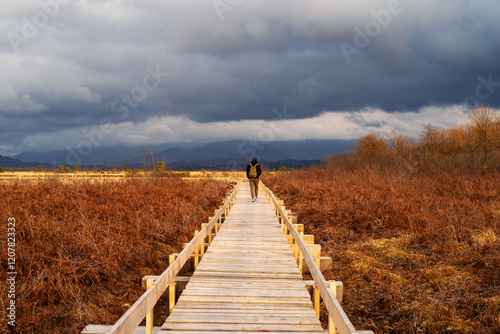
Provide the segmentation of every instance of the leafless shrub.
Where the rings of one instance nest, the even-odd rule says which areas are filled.
[[[470,124],[457,125],[447,129],[429,124],[425,125],[419,140],[413,140],[408,136],[401,132],[394,131],[385,138],[381,135],[370,133],[360,138],[354,150],[343,158],[325,159],[323,164],[335,169],[354,170],[361,168],[367,168],[379,170],[390,170],[395,169],[406,175],[417,173],[433,174],[447,172],[483,174],[492,171],[500,171],[500,116],[490,108],[482,107],[475,110],[470,116]]]

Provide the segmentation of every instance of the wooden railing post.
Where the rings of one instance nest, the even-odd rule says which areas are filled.
[[[153,308],[148,312],[146,316],[146,334],[153,334]],[[146,288],[149,289],[152,285],[154,281],[154,279],[152,278],[148,278],[146,284]]]
[[[200,262],[203,256],[204,256],[205,246],[205,239],[203,239],[201,243],[200,256]]]
[[[294,242],[291,247],[292,247],[292,249],[293,257],[295,258],[295,262],[298,262],[299,253],[298,255],[297,250],[297,244],[298,243]],[[290,238],[293,238],[293,236],[290,236]]]
[[[328,334],[336,334],[336,327],[331,316],[328,316]]]
[[[313,293],[314,300],[314,304],[318,319],[319,317],[320,319],[320,293],[317,284],[314,284],[314,295]],[[320,267],[320,258],[316,256],[315,261],[317,266]]]
[[[169,314],[171,314],[173,309],[175,305],[175,286],[176,284],[174,279],[170,282],[169,287]],[[172,255],[170,255],[169,258],[169,266],[176,260],[176,256]]]
[[[299,253],[300,251],[297,243],[295,240],[295,244],[294,242],[292,249],[294,254],[295,259],[298,260]],[[290,233],[290,237],[293,238],[293,237]]]
[[[335,291],[334,295],[340,303],[343,301],[343,283],[340,281],[334,281],[335,287]],[[332,283],[330,281],[330,288]]]
[[[208,236],[208,243],[211,244],[212,240],[212,231],[209,231]],[[211,219],[213,219],[213,217],[210,217],[209,220],[210,223]]]
[[[298,262],[299,269],[301,276],[303,273],[303,257],[304,257],[303,253],[299,248],[299,264]],[[303,232],[300,232],[300,236],[302,239],[303,235]]]
[[[342,302],[343,296],[343,286],[342,282],[331,280],[329,281],[330,285],[330,289],[339,302],[339,303]],[[335,334],[336,332],[336,328],[335,324],[330,316],[328,318],[328,334]]]
[[[195,270],[198,265],[198,259],[199,249],[198,251],[199,245],[197,245],[194,252],[194,268]],[[199,230],[195,230],[194,235],[195,238],[196,236],[199,232]]]

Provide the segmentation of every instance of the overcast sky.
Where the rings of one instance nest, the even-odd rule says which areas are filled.
[[[399,1],[359,0],[137,0],[0,0],[0,154],[11,155],[21,152],[116,144],[134,144],[257,138],[261,140],[302,139],[351,139],[369,131],[403,130],[416,137],[425,123],[444,126],[464,121],[471,108],[480,103],[500,109],[500,0],[403,0]]]

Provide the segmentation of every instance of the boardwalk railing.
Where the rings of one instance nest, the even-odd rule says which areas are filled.
[[[110,334],[131,334],[153,309],[159,299],[175,279],[176,276],[190,258],[192,253],[198,253],[198,249],[203,249],[205,240],[208,235],[211,239],[212,230],[217,229],[217,224],[221,224],[221,218],[226,216],[234,203],[234,200],[239,189],[242,181],[238,181],[232,192],[228,197],[224,204],[210,221],[186,246],[176,259],[151,285],[147,290],[114,325],[107,333]]]
[[[282,206],[282,201],[278,200],[271,190],[265,186],[261,181],[259,186],[265,191],[266,195],[273,205],[284,232],[286,234],[290,233],[290,244],[294,243],[299,252],[299,269],[302,269],[302,261],[304,261],[314,281],[314,290],[315,308],[319,314],[319,295],[323,301],[329,315],[329,334],[335,334],[337,329],[339,334],[365,334],[374,333],[371,331],[366,331],[356,330],[332,291],[330,286],[330,282],[327,282],[322,274],[317,261],[310,252],[300,233],[295,228],[289,219],[286,211]]]
[[[147,290],[116,323],[113,327],[105,332],[109,334],[116,334],[133,333],[142,321],[146,318],[146,333],[152,333],[152,316],[153,308],[164,293],[169,287],[169,311],[173,311],[175,300],[175,285],[176,279],[182,279],[177,276],[194,252],[194,269],[198,263],[198,257],[204,255],[205,240],[208,236],[209,245],[212,240],[212,230],[216,235],[221,227],[223,217],[226,218],[235,201],[237,193],[243,183],[240,179],[226,199],[224,203],[213,217],[209,218],[208,224],[202,224],[201,232],[195,231],[195,236],[184,248],[178,256],[172,254],[169,258],[170,266],[159,276],[145,277]],[[304,238],[303,232],[298,232],[291,220],[296,217],[290,216],[291,211],[285,209],[283,201],[278,199],[261,181],[259,186],[268,198],[272,205],[278,221],[289,242],[301,273],[304,264],[314,279],[305,284],[313,286],[313,302],[318,318],[320,314],[320,299],[322,299],[329,316],[328,334],[373,334],[373,331],[366,331],[356,330],[339,303],[342,297],[341,282],[338,286],[335,281],[327,282],[320,271],[320,258],[319,253],[314,252],[317,257],[313,256]]]

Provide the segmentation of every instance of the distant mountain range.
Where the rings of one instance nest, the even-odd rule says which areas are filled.
[[[78,161],[85,167],[110,168],[114,165],[121,167],[125,163],[132,167],[143,167],[153,162],[164,161],[169,168],[194,170],[203,168],[208,169],[238,169],[244,167],[252,157],[257,156],[260,162],[270,168],[276,168],[283,165],[289,167],[300,167],[317,163],[326,155],[336,155],[350,152],[355,146],[357,140],[316,140],[294,141],[253,142],[246,140],[233,140],[205,143],[172,143],[147,147],[127,146],[96,147],[85,156],[80,156],[77,151],[25,152],[12,157],[0,157],[0,163],[5,167],[35,167],[41,164],[48,168],[64,164],[73,167]]]
[[[9,157],[0,155],[0,163],[2,167],[6,167],[25,168],[35,167],[39,164],[32,162],[24,162],[18,159],[16,159]]]

